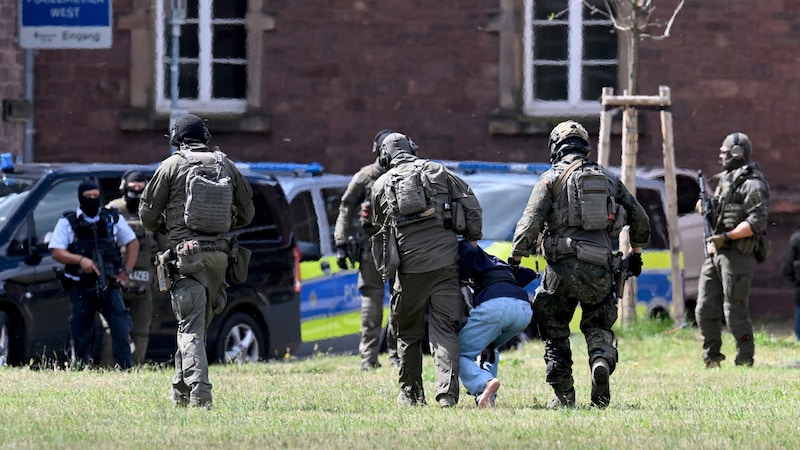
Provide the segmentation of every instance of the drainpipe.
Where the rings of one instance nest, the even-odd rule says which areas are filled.
[[[24,140],[22,162],[27,163],[33,162],[33,134],[35,133],[34,124],[35,111],[34,106],[34,54],[32,49],[25,49],[24,77],[25,97],[30,106],[30,117],[25,121],[24,132]]]

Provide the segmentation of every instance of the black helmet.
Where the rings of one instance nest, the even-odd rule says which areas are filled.
[[[197,116],[192,114],[184,114],[176,119],[170,128],[170,145],[177,146],[187,141],[191,141],[204,144],[209,144],[211,135],[204,121]]]
[[[752,154],[752,144],[749,138],[746,134],[739,132],[734,132],[725,138],[720,149],[720,162],[725,170],[732,170],[743,166],[749,162]]]
[[[548,144],[550,152],[550,162],[552,163],[562,158],[564,155],[573,151],[579,151],[588,156],[590,148],[588,132],[580,123],[570,120],[559,123],[551,132]]]
[[[386,137],[396,132],[389,129],[385,129],[378,132],[375,136],[373,140],[373,144],[372,151],[374,153],[378,153],[381,145]]]
[[[410,138],[403,134],[394,132],[384,137],[379,149],[380,154],[378,158],[379,164],[385,168],[389,168],[392,158],[401,153],[408,153],[413,155],[417,154],[419,148]]]

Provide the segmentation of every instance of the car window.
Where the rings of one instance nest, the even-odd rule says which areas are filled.
[[[2,184],[0,184],[0,224],[4,223],[16,209],[17,205],[25,198],[36,180],[31,178],[22,177],[14,175],[2,175]]]
[[[479,182],[470,184],[482,208],[483,224],[483,240],[511,241],[517,222],[521,218],[533,187],[528,185],[497,183],[499,182],[489,183]]]
[[[330,242],[335,243],[334,234],[335,225],[338,215],[341,198],[347,187],[334,187],[332,188],[325,188],[321,190],[322,197],[324,202],[326,215],[328,220],[329,230],[328,230]]]
[[[692,176],[678,174],[676,177],[677,195],[678,199],[677,204],[679,216],[695,213],[695,206],[700,194],[700,189],[698,179]]]
[[[75,211],[78,207],[78,196],[77,198],[78,187],[82,180],[66,180],[55,184],[44,196],[35,207],[33,211],[33,217],[35,226],[36,242],[42,242],[43,237],[49,232],[53,231],[58,220],[66,211]]]
[[[647,248],[652,249],[669,249],[668,227],[666,217],[660,192],[654,189],[637,188],[636,198],[644,208],[650,220],[650,227],[651,231],[650,242]]]
[[[236,232],[238,241],[243,243],[249,241],[275,241],[281,239],[279,227],[276,223],[273,213],[273,208],[269,202],[268,197],[271,193],[271,187],[263,185],[251,184],[253,193],[252,198],[256,213],[248,226],[243,229]]]
[[[290,213],[294,228],[296,239],[302,241],[313,243],[318,247],[320,246],[320,240],[317,217],[313,204],[313,200],[309,191],[304,191],[297,194],[292,200],[290,204]]]

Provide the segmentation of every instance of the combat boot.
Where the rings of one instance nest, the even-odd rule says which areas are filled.
[[[610,369],[609,364],[604,358],[598,358],[592,365],[591,371],[592,385],[591,398],[592,406],[602,409],[607,407],[610,402],[610,385],[609,387]]]
[[[550,402],[548,406],[549,409],[575,408],[575,392],[574,388],[567,391],[556,391],[554,398]]]

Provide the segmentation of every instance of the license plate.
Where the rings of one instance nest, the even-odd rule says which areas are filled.
[[[134,281],[149,282],[150,280],[150,273],[149,271],[141,270],[135,270],[137,271],[133,271],[129,277],[129,279]]]

